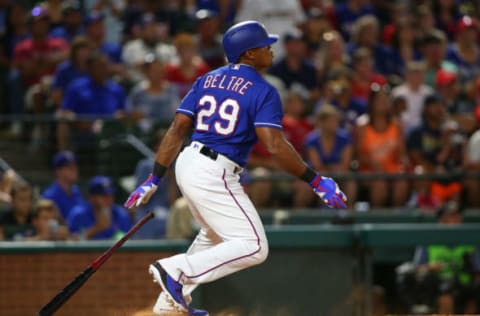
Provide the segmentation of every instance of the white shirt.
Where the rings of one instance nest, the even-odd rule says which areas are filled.
[[[137,82],[145,78],[143,75],[136,67],[144,62],[145,56],[150,53],[155,54],[158,59],[165,63],[173,62],[176,57],[176,48],[172,45],[158,42],[154,47],[150,47],[146,45],[141,39],[136,39],[128,42],[125,45],[122,52],[122,61],[127,64],[130,78],[134,81]]]
[[[249,20],[255,20],[260,22],[265,25],[267,32],[274,34],[278,34],[280,38],[278,43],[272,45],[272,50],[274,51],[275,59],[276,60],[284,55],[284,52],[282,39],[285,34],[296,27],[296,25],[305,21],[305,16],[299,0],[244,0],[241,5],[236,15],[235,19],[237,23]]]
[[[399,96],[404,97],[406,101],[407,107],[406,111],[402,113],[401,119],[406,131],[413,127],[417,126],[422,122],[422,118],[423,104],[426,97],[434,93],[433,89],[426,85],[421,85],[419,89],[416,91],[411,90],[407,84],[402,84],[392,90],[392,95],[394,98]]]
[[[473,133],[468,142],[466,154],[469,161],[474,162],[480,162],[480,130],[478,130],[474,133]]]

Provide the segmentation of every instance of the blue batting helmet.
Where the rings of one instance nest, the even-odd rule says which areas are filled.
[[[268,46],[274,43],[278,40],[278,35],[268,34],[263,24],[256,21],[246,21],[234,25],[227,30],[223,37],[223,47],[229,63],[236,63],[244,52],[250,49]]]

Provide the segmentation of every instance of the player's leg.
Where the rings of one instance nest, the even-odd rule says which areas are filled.
[[[222,168],[215,162],[199,154],[192,149],[186,148],[177,161],[177,181],[185,196],[193,202],[201,220],[219,236],[223,239],[223,242],[207,249],[190,254],[181,254],[158,261],[172,278],[179,280],[184,284],[198,284],[212,281],[227,275],[264,261],[268,252],[268,246],[263,226],[256,210],[238,181],[238,174],[233,174],[233,168],[229,170]]]

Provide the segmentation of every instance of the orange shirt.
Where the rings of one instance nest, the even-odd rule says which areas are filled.
[[[364,129],[363,137],[360,141],[360,154],[373,164],[378,164],[378,169],[386,172],[393,173],[402,171],[403,166],[400,160],[400,148],[399,138],[401,131],[398,124],[392,122],[385,131],[379,132],[374,129],[370,123]],[[360,171],[375,171],[376,169],[365,163],[360,163]]]

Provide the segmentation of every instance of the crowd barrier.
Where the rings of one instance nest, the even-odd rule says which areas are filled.
[[[470,223],[453,226],[443,226],[433,223],[412,223],[333,225],[329,224],[313,225],[266,225],[270,247],[269,259],[262,264],[209,284],[201,286],[195,297],[194,304],[207,308],[214,314],[220,311],[235,310],[240,315],[274,315],[281,312],[285,315],[370,315],[373,271],[376,253],[386,249],[392,252],[407,249],[411,251],[417,244],[476,244],[480,238],[480,224]],[[10,315],[32,315],[59,290],[104,250],[110,246],[111,241],[97,242],[80,242],[0,243],[0,310]],[[160,289],[151,280],[146,271],[148,264],[157,259],[184,251],[188,247],[189,241],[132,241],[126,243],[87,283],[62,309],[57,315],[131,315],[136,311],[151,308]]]

